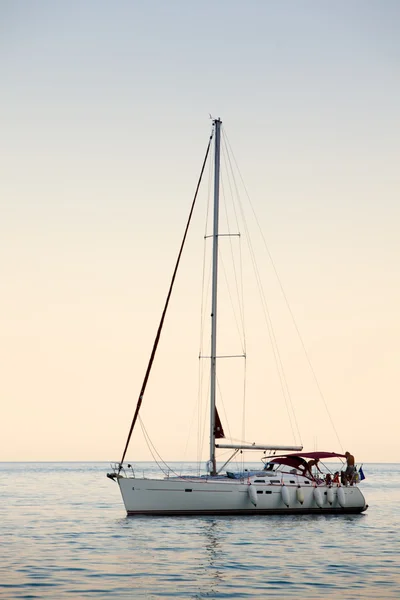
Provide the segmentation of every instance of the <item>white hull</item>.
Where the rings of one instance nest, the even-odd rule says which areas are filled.
[[[310,480],[307,484],[304,480],[292,484],[285,480],[285,492],[282,492],[282,483],[255,483],[254,478],[247,480],[237,480],[226,478],[186,478],[148,479],[128,477],[117,477],[125,507],[128,515],[197,515],[262,514],[353,513],[363,512],[367,507],[363,494],[357,486],[340,487],[333,485],[328,495],[328,485],[318,485],[319,494],[314,492],[315,487]],[[338,488],[343,491],[338,498]],[[249,491],[249,485],[253,486],[254,490]],[[256,506],[253,502],[256,497]]]

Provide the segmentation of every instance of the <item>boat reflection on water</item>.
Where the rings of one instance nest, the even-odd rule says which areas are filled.
[[[205,546],[204,544],[205,553],[203,567],[208,573],[210,578],[207,586],[207,590],[202,589],[202,597],[217,597],[221,592],[221,587],[225,586],[227,577],[226,566],[226,556],[223,548],[224,546],[223,541],[226,536],[221,530],[225,527],[226,520],[204,519],[204,525],[201,530],[205,539]]]

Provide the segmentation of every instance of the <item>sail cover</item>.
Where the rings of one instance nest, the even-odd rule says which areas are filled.
[[[215,438],[225,438],[225,436],[223,428],[218,413],[217,408],[215,408],[215,429],[214,434],[215,432]]]

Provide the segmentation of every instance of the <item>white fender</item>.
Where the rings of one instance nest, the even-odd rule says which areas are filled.
[[[296,490],[296,497],[298,502],[302,505],[304,502],[304,494],[302,489],[300,485],[299,484]]]
[[[323,498],[321,492],[321,490],[316,486],[315,485],[313,492],[315,502],[317,505],[317,506],[321,508],[323,505]]]
[[[257,495],[255,487],[253,485],[249,484],[248,487],[248,493],[250,500],[254,506],[257,506]]]
[[[282,500],[287,507],[289,507],[289,492],[287,487],[283,484],[282,483],[281,490]]]
[[[342,486],[338,486],[337,491],[337,495],[339,504],[341,507],[345,507],[346,501],[345,493],[343,488]]]
[[[329,504],[332,505],[334,500],[334,492],[332,487],[330,486],[327,491],[327,499]]]

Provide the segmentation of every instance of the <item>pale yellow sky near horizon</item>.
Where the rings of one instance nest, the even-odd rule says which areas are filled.
[[[307,449],[351,450],[359,462],[400,462],[399,422],[400,292],[399,268],[400,42],[396,30],[400,9],[396,2],[315,4],[310,2],[259,3],[255,1],[210,3],[120,2],[117,8],[106,2],[26,3],[17,0],[2,7],[1,66],[1,207],[0,394],[3,410],[0,429],[0,461],[61,460],[118,460],[121,455],[154,338],[210,130],[208,112],[221,117],[343,448],[339,446],[287,314],[274,283],[267,289],[303,442]],[[189,241],[141,415],[154,443],[165,460],[195,460],[197,444],[194,416],[197,402],[201,249]],[[250,441],[287,444],[293,441],[271,365],[260,358],[257,373],[249,368],[247,430]],[[128,457],[132,461],[151,459],[139,430],[133,437]],[[229,393],[220,412],[231,410],[231,430],[240,431],[240,406],[229,407]],[[193,227],[201,242],[202,231],[200,208]],[[249,351],[257,349],[258,337],[249,335]],[[258,324],[250,316],[246,325],[256,335]]]

